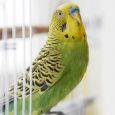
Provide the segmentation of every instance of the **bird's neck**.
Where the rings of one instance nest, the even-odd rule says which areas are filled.
[[[59,40],[57,37],[55,32],[52,33],[49,33],[48,35],[48,39],[46,43],[47,46],[51,47],[51,48],[56,50],[56,48],[59,52],[62,46],[62,42],[60,41]]]
[[[52,49],[53,51],[53,49],[57,50],[62,54],[62,58],[64,65],[70,66],[69,65],[69,64],[73,64],[73,65],[78,62],[74,62],[76,61],[88,61],[88,54],[89,56],[88,47],[87,40],[85,39],[83,39],[71,45],[71,46],[74,45],[74,47],[71,47],[67,44],[60,42],[58,38],[57,38],[55,34],[57,33],[52,33],[54,34],[49,34],[48,37],[47,45],[51,47]]]
[[[88,45],[86,40],[80,40],[82,41],[78,41],[75,45],[74,43],[75,47],[72,47],[72,50],[69,46],[68,48],[68,45],[63,46],[63,48],[61,49],[63,61],[64,63],[64,65],[69,66],[70,65],[74,65],[79,62],[79,64],[81,60],[81,62],[85,61],[88,61]]]

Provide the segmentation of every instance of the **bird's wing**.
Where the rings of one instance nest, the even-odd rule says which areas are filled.
[[[32,93],[38,92],[41,93],[45,92],[46,90],[52,86],[59,80],[61,76],[60,74],[62,73],[63,69],[61,57],[61,53],[58,50],[49,48],[45,47],[47,48],[43,48],[39,54],[39,58],[38,56],[34,61],[32,65]],[[25,82],[26,80],[25,87],[25,95],[28,96],[29,96],[30,92],[30,76],[29,78],[30,71],[30,67],[28,67],[26,71],[26,78]],[[20,77],[18,80],[17,88],[17,92],[18,98],[22,98],[23,86],[23,77]],[[10,94],[13,95],[14,95],[14,87],[10,88]]]

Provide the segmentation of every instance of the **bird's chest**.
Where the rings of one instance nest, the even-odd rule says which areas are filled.
[[[84,48],[87,49],[85,50],[81,48],[80,47],[77,51],[76,49],[71,51],[68,50],[64,56],[65,56],[64,59],[65,63],[64,61],[65,70],[64,74],[65,72],[65,78],[64,76],[62,86],[64,83],[67,84],[67,89],[64,90],[68,90],[68,93],[70,89],[71,91],[81,80],[85,72],[88,62],[88,52],[86,51],[88,49]]]

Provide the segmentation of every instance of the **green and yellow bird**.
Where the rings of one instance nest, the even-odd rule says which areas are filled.
[[[32,115],[42,115],[40,114],[49,112],[52,107],[53,107],[66,96],[75,88],[82,79],[86,70],[88,63],[88,59],[89,55],[88,48],[87,37],[83,23],[80,14],[80,10],[78,6],[74,3],[65,3],[57,8],[53,15],[49,29],[48,35],[48,39],[46,43],[40,52],[37,58],[33,61],[32,68]],[[18,79],[17,84],[18,107],[18,115],[22,115],[22,108],[23,86],[23,79],[21,75]],[[29,104],[30,82],[30,67],[28,67],[26,71],[25,88],[26,102],[26,110],[25,115],[29,115]],[[10,97],[9,104],[10,102],[9,111],[10,115],[13,115],[14,108],[13,103],[14,87],[12,86],[9,91],[10,91]]]

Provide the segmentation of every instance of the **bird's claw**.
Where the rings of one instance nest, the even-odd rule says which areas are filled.
[[[53,112],[48,112],[47,115],[66,115],[62,112],[60,111],[57,111]]]

